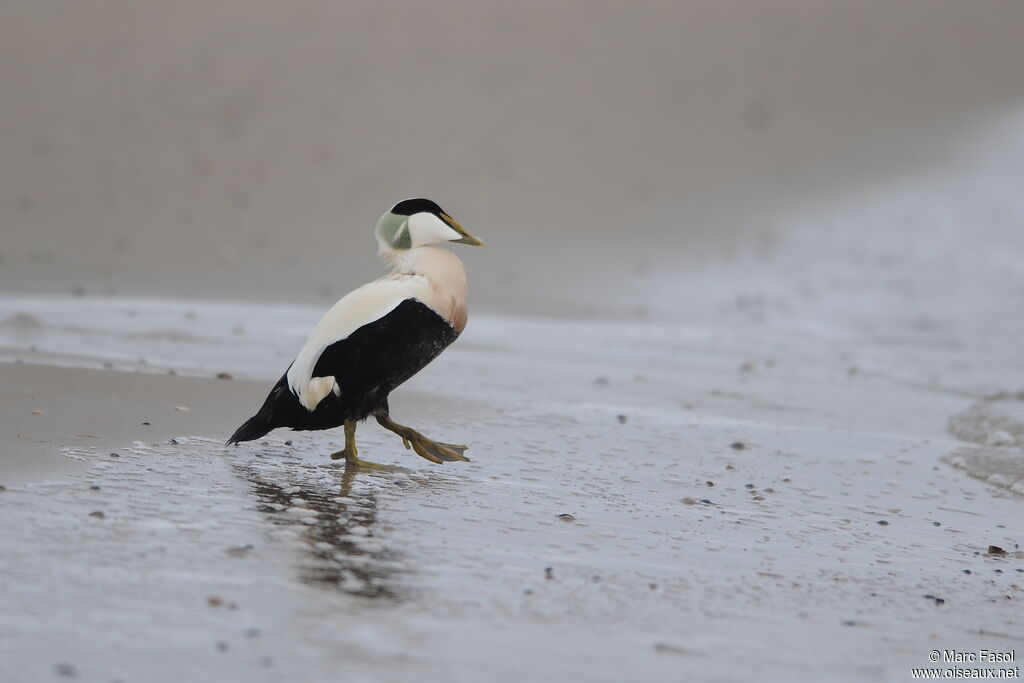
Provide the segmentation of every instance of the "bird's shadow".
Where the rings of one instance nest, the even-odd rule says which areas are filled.
[[[259,503],[256,509],[266,514],[273,524],[298,528],[304,547],[304,556],[298,564],[298,578],[304,583],[360,597],[396,601],[403,599],[398,584],[404,572],[401,554],[391,549],[379,537],[376,490],[372,487],[356,486],[357,477],[372,477],[381,475],[331,467],[331,477],[323,477],[324,468],[298,464],[267,469],[249,463],[238,463],[234,467],[241,478],[248,482]]]

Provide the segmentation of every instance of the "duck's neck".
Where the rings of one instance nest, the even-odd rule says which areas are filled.
[[[398,274],[421,275],[429,278],[446,280],[452,278],[464,280],[466,276],[460,259],[448,250],[434,246],[422,246],[398,250],[382,245],[379,254],[384,263],[391,268],[391,274]]]
[[[415,268],[419,259],[419,253],[424,247],[420,247],[409,249],[394,249],[386,245],[381,244],[378,254],[381,259],[390,270],[392,274],[406,273],[410,274],[415,273]]]

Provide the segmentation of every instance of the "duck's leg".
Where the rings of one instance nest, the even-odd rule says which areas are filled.
[[[378,409],[373,415],[382,427],[399,435],[407,449],[411,448],[420,456],[434,463],[440,463],[454,461],[466,461],[470,460],[462,454],[468,447],[466,446],[437,442],[427,438],[412,428],[398,424],[391,419],[386,409]]]
[[[356,427],[356,421],[352,420],[346,420],[344,424],[345,442],[345,446],[343,450],[331,454],[332,460],[344,459],[346,462],[346,470],[349,468],[358,468],[384,470],[395,470],[395,466],[379,464],[359,459],[357,454],[357,450],[355,437]]]

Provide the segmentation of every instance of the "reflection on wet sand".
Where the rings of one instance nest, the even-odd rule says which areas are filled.
[[[252,487],[261,504],[256,509],[269,515],[274,524],[294,526],[303,529],[302,538],[308,546],[307,555],[298,565],[299,578],[304,582],[362,597],[397,600],[401,597],[396,588],[396,579],[402,571],[399,554],[374,539],[377,519],[377,499],[372,491],[352,491],[357,474],[347,471],[340,475],[340,486],[336,483],[300,481],[303,466],[275,469],[272,480],[257,468],[249,465],[236,465],[236,470]]]

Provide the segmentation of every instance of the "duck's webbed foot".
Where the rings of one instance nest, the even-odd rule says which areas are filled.
[[[397,434],[401,437],[406,448],[414,450],[420,456],[434,463],[438,463],[469,460],[464,454],[468,447],[466,446],[433,441],[413,429],[394,422],[385,411],[374,412],[374,416],[382,427]]]
[[[337,460],[344,459],[346,463],[346,469],[355,468],[391,471],[399,469],[395,466],[375,463],[358,458],[358,453],[355,438],[356,421],[345,421],[344,426],[346,444],[344,449],[331,454],[331,460]]]

